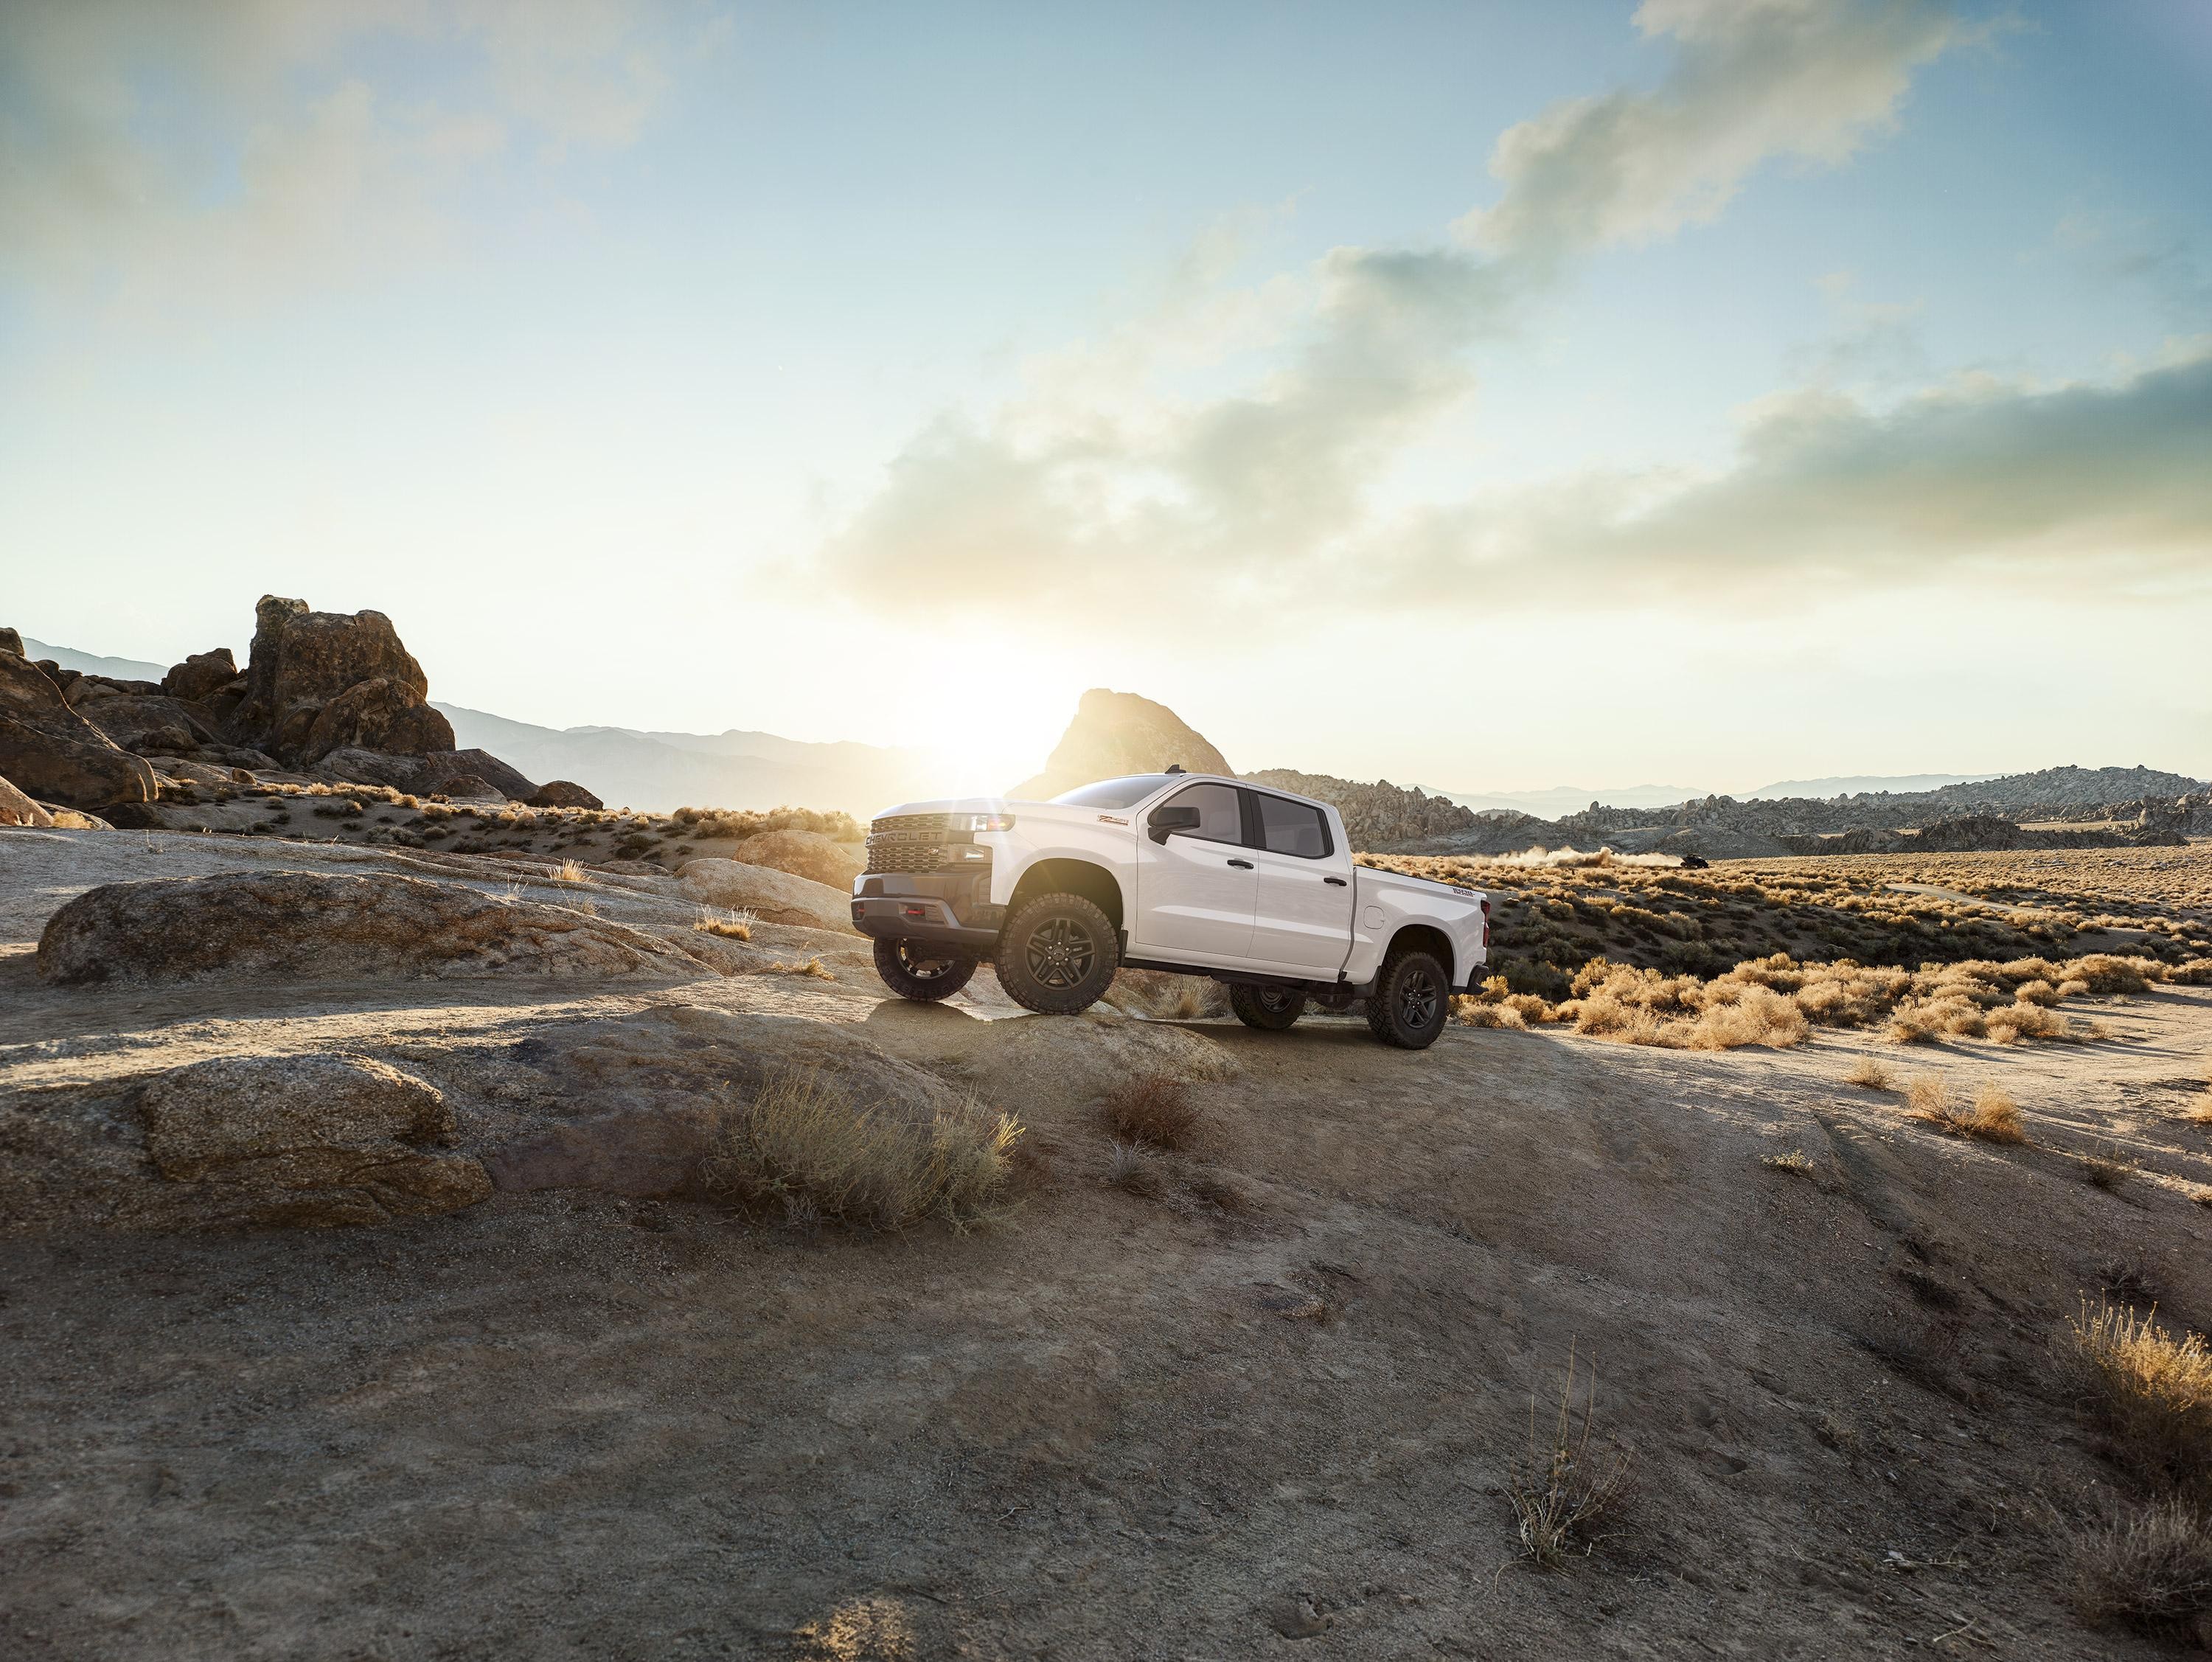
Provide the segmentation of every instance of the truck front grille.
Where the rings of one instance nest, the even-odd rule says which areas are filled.
[[[975,842],[972,831],[953,828],[953,815],[936,813],[884,817],[872,822],[866,846],[867,874],[908,874],[941,870],[971,863],[961,861],[958,849]]]

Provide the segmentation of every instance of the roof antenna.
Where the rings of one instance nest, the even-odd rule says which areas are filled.
[[[1178,775],[1184,774],[1187,770],[1179,764],[1171,764],[1166,768],[1165,772],[1170,775]]]

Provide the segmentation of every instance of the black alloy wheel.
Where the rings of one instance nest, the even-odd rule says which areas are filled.
[[[1304,1012],[1307,1001],[1305,994],[1291,989],[1231,983],[1229,991],[1231,1010],[1244,1025],[1264,1031],[1287,1031]]]
[[[878,939],[874,941],[873,953],[877,972],[890,989],[902,997],[916,1001],[939,1001],[965,987],[976,968],[976,961],[929,942]]]
[[[1398,1048],[1423,1049],[1432,1044],[1443,1029],[1449,989],[1449,977],[1438,958],[1425,949],[1413,948],[1393,955],[1379,973],[1367,1001],[1368,1020],[1371,1032],[1381,1042]]]
[[[1073,1014],[1091,1007],[1111,984],[1120,963],[1119,940],[1107,915],[1092,902],[1075,894],[1056,893],[1037,897],[1021,904],[1001,930],[994,962],[1001,987],[1020,1005],[1042,1014]]]

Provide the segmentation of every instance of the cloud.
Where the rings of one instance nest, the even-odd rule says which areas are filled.
[[[1805,390],[1765,401],[1745,424],[1736,465],[1715,478],[1688,484],[1600,476],[1427,514],[1380,537],[1370,551],[1373,583],[1400,595],[1513,597],[1539,577],[1568,579],[1583,605],[1638,605],[1723,590],[1733,598],[1802,598],[1821,589],[1983,579],[2025,587],[2056,572],[2075,583],[2090,568],[2104,587],[2203,585],[2212,570],[2212,337],[2185,344],[2167,361],[2116,381],[2030,387],[1973,378],[1876,411],[1832,391]]]
[[[359,281],[422,253],[451,230],[450,193],[520,137],[559,148],[631,142],[665,92],[684,37],[668,8],[621,0],[242,0],[185,7],[163,0],[22,0],[0,9],[0,275],[53,301],[100,300],[163,311],[216,299],[251,304],[304,281]],[[441,54],[435,79],[400,68],[426,48]]]
[[[1875,0],[1844,5],[1831,0],[1645,0],[1634,21],[1647,38],[1674,38],[1681,50],[1658,88],[1566,100],[1505,131],[1494,147],[1490,169],[1505,187],[1498,204],[1465,216],[1454,228],[1477,248],[1527,267],[1530,277],[1551,277],[1569,259],[1605,246],[1650,242],[1716,217],[1757,167],[1775,156],[1836,165],[1892,125],[1915,70],[1978,33],[1933,0]]]
[[[984,418],[946,414],[927,425],[889,465],[882,488],[823,546],[818,570],[873,605],[1026,612],[1057,602],[1102,600],[1162,578],[1236,597],[1323,570],[1372,540],[1369,487],[1419,431],[1474,391],[1471,348],[1506,326],[1528,297],[1558,282],[1572,259],[1607,244],[1649,240],[1711,218],[1769,156],[1840,162],[1890,121],[1915,69],[1972,33],[1930,0],[1648,0],[1636,17],[1645,35],[1673,44],[1673,64],[1656,88],[1566,100],[1503,134],[1490,162],[1504,189],[1496,204],[1457,222],[1456,240],[1414,249],[1336,248],[1305,273],[1212,311],[1273,330],[1269,365],[1235,393],[1177,400],[1151,370],[1153,336],[1188,338],[1189,319],[1207,310],[1183,295],[1154,326],[1125,328],[1100,352],[1076,349],[1031,368],[1030,388]],[[1113,398],[1085,418],[1079,404],[1109,364]]]

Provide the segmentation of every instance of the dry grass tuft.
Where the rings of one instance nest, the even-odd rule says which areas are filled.
[[[2121,1621],[2153,1628],[2178,1623],[2212,1609],[2212,1529],[2196,1507],[2171,1496],[2139,1510],[2117,1511],[2100,1524],[2074,1532],[2067,1544],[2073,1575],[2073,1601],[2079,1614],[2092,1622]]]
[[[836,978],[834,973],[823,964],[819,956],[816,955],[803,962],[789,964],[773,959],[765,968],[765,971],[835,982]]]
[[[744,941],[750,941],[753,919],[750,914],[734,914],[720,913],[703,908],[692,923],[694,930],[707,933],[719,937]]]
[[[1156,1196],[1161,1190],[1161,1180],[1155,1158],[1139,1145],[1115,1139],[1110,1144],[1105,1180],[1109,1184],[1146,1197]]]
[[[1565,1373],[1547,1437],[1539,1437],[1537,1395],[1531,1391],[1528,1458],[1510,1477],[1508,1489],[1524,1553],[1544,1570],[1563,1570],[1576,1555],[1588,1556],[1604,1537],[1601,1525],[1624,1494],[1631,1466],[1630,1455],[1619,1449],[1594,1458],[1589,1448],[1597,1385],[1594,1366],[1582,1403],[1579,1426],[1576,1421],[1576,1350],[1571,1343]]]
[[[1906,1105],[1912,1116],[1952,1135],[2013,1145],[2026,1141],[2024,1124],[2016,1102],[2002,1087],[1989,1081],[1979,1087],[1971,1104],[1962,1105],[1952,1099],[1947,1082],[1938,1075],[1923,1075],[1911,1081],[1905,1089]]]
[[[1209,977],[1178,975],[1166,972],[1122,969],[1107,991],[1103,1001],[1127,1014],[1158,1020],[1197,1020],[1229,1014],[1226,989]]]
[[[2115,1192],[2130,1178],[2137,1174],[2140,1167],[2121,1153],[2117,1144],[2108,1141],[2100,1148],[2081,1157],[2082,1175],[2092,1185],[2108,1192]]]
[[[918,1123],[880,1110],[857,1107],[812,1075],[783,1075],[771,1078],[750,1102],[728,1116],[702,1175],[710,1191],[744,1204],[774,1204],[795,1225],[830,1218],[868,1229],[902,1229],[934,1217],[959,1228],[1004,1215],[1012,1149],[1024,1129],[1017,1119],[974,1105]]]
[[[584,867],[579,861],[571,858],[563,861],[551,870],[550,876],[554,881],[569,884],[580,884],[589,880]]]
[[[1882,1064],[1870,1057],[1860,1059],[1844,1076],[1844,1082],[1867,1089],[1880,1092],[1893,1092],[1897,1087],[1893,1077]]]
[[[2116,1453],[2144,1476],[2204,1498],[2212,1488],[2212,1355],[2200,1335],[2186,1332],[2179,1340],[2154,1322],[2154,1312],[2142,1312],[2101,1299],[2094,1310],[2084,1298],[2080,1318],[2071,1324],[2075,1359],[2084,1385],[2113,1437]]]
[[[1802,1177],[1819,1184],[1821,1181],[1821,1174],[1816,1163],[1801,1150],[1793,1149],[1784,1154],[1761,1156],[1761,1166],[1769,1170]]]
[[[1102,1117],[1109,1133],[1120,1142],[1171,1150],[1185,1148],[1196,1137],[1202,1118],[1200,1109],[1190,1099],[1185,1083],[1164,1075],[1146,1075],[1109,1088],[1103,1100]]]

